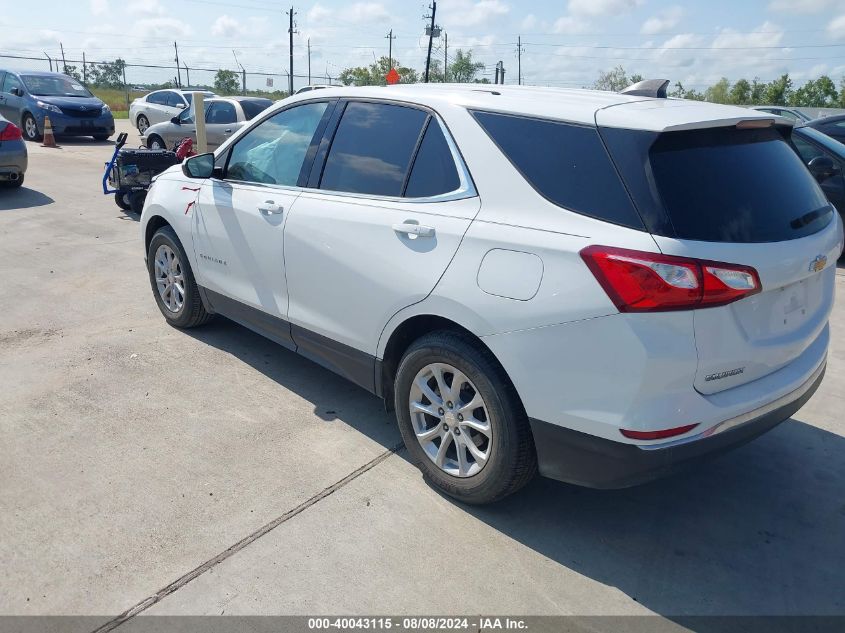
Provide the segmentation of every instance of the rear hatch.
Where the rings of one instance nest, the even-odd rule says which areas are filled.
[[[832,308],[836,258],[841,250],[842,230],[834,210],[788,142],[790,127],[778,127],[751,115],[751,121],[728,120],[704,122],[698,130],[692,122],[667,130],[647,131],[600,127],[603,138],[657,245],[664,254],[753,267],[758,273],[762,291],[727,305],[697,309],[693,316],[698,362],[693,386],[701,393],[711,394],[753,381],[782,368],[802,354],[824,331]],[[596,118],[601,127],[601,110]]]

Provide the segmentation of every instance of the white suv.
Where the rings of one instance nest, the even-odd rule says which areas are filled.
[[[158,177],[145,201],[142,235],[154,297],[167,321],[177,327],[198,327],[218,312],[354,381],[394,405],[407,450],[430,482],[465,502],[492,502],[518,489],[536,473],[592,487],[621,487],[643,482],[703,456],[752,439],[794,414],[816,390],[825,369],[836,262],[844,235],[838,216],[789,144],[787,122],[759,112],[692,101],[575,90],[504,87],[414,85],[316,90],[278,103],[214,152],[190,159]]]

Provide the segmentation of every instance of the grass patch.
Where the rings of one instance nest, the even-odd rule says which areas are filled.
[[[126,118],[128,115],[121,117],[119,113],[128,113],[127,98],[127,93],[120,89],[91,88],[91,92],[110,107],[116,119],[117,118]],[[144,92],[130,91],[128,100],[130,104],[136,98],[148,94]]]

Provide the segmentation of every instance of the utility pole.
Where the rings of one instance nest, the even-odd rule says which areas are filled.
[[[63,65],[62,70],[66,75],[67,70],[63,48],[63,46],[61,42],[60,41],[60,46]]]
[[[310,40],[310,36],[307,40],[308,58],[308,85],[311,85],[311,55]]]
[[[85,52],[84,50],[82,54],[83,64],[83,84],[87,84],[87,74],[86,57]]]
[[[518,85],[522,85],[521,64],[521,55],[522,51],[521,40],[521,36],[518,36],[518,46],[517,50],[518,56]]]
[[[448,83],[448,35],[446,32],[444,35],[444,83]]]
[[[181,83],[181,73],[179,60],[178,53],[178,47],[176,42],[174,41],[175,56],[175,60],[177,72],[177,88],[181,88],[182,84]]]
[[[246,75],[244,67],[239,63],[237,56],[235,51],[233,49],[233,55],[235,59],[237,66],[241,67],[242,81],[242,94],[245,95],[246,93]]]
[[[495,67],[494,85],[498,85],[499,83],[499,64],[497,63]]]
[[[189,72],[189,68],[185,62],[183,60],[183,65],[186,72],[186,87],[189,89],[191,85]]]
[[[293,94],[293,78],[294,74],[293,65],[293,47],[294,25],[294,21],[295,11],[294,13],[293,5],[288,13],[289,17],[289,96]]]
[[[388,71],[393,68],[392,49],[392,44],[394,39],[397,39],[393,35],[392,28],[385,37],[389,40],[389,57],[388,55],[389,62],[388,66]]]
[[[432,45],[435,28],[436,4],[436,0],[434,0],[430,6],[432,12],[430,16],[423,16],[426,18],[430,17],[429,36],[424,82],[429,83],[429,76],[431,57]]]
[[[54,71],[53,70],[52,58],[45,52],[44,53],[45,56],[48,60],[48,62],[50,66],[50,72]]]

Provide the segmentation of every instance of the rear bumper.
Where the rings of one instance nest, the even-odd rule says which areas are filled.
[[[816,371],[796,390],[763,407],[724,422],[709,429],[705,433],[660,445],[643,446],[616,442],[534,419],[530,420],[537,452],[540,474],[550,478],[593,488],[625,488],[652,480],[744,444],[773,428],[793,415],[810,399],[823,379],[826,363],[822,363]]]
[[[26,172],[28,164],[28,156],[25,143],[21,140],[17,141],[4,141],[0,146],[0,181],[7,181],[12,179],[12,174],[19,175]]]

